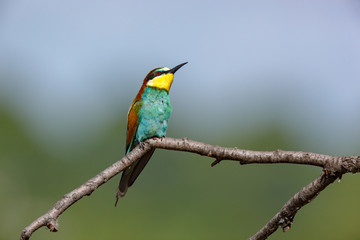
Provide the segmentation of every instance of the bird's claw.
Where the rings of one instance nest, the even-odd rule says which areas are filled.
[[[145,142],[140,142],[139,145],[142,150],[146,149],[145,148],[145,144],[146,146]]]

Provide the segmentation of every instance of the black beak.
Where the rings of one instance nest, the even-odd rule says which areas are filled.
[[[185,63],[180,64],[173,68],[168,71],[168,72],[173,74],[184,65],[188,63],[189,62],[185,62]]]

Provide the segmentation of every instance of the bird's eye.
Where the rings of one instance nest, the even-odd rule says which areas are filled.
[[[162,75],[161,74],[161,72],[159,70],[157,73],[156,71],[156,76]]]

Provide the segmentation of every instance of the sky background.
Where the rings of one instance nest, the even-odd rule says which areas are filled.
[[[360,27],[360,3],[356,1],[139,1],[16,1],[2,0],[0,4],[0,104],[2,139],[1,169],[3,190],[7,197],[2,201],[9,208],[0,221],[7,224],[3,239],[17,237],[21,229],[49,208],[57,199],[123,156],[127,110],[141,85],[143,79],[152,68],[165,66],[170,68],[186,61],[190,62],[176,73],[170,96],[174,110],[169,123],[168,136],[189,138],[213,144],[261,150],[300,150],[336,155],[360,155]],[[110,213],[114,219],[123,219],[121,210],[111,208],[117,179],[107,183],[98,200],[91,201],[93,197],[81,201],[69,210],[67,221],[74,228],[63,226],[57,234],[58,239],[81,238],[96,239],[95,231],[101,236],[117,236],[121,233],[139,239],[149,236],[156,238],[205,238],[204,231],[209,239],[225,236],[231,239],[245,239],[257,231],[299,189],[320,174],[320,170],[313,167],[288,166],[284,167],[255,166],[235,167],[228,162],[207,173],[211,160],[194,163],[195,156],[158,150],[151,164],[146,171],[124,202],[129,208],[123,214],[137,222],[140,212],[144,222],[137,226],[144,227],[147,217],[153,221],[151,231],[137,234],[126,222],[119,222],[120,230],[108,224],[117,220],[105,220]],[[322,213],[310,217],[303,214],[303,226],[293,235],[277,233],[276,238],[304,239],[308,225],[326,217],[328,208],[321,204],[333,205],[324,197],[313,209]],[[97,230],[79,222],[76,218],[94,210],[104,224]],[[220,175],[230,194],[215,194],[206,180],[212,181]],[[224,225],[216,230],[202,222],[209,217],[222,222],[242,222],[245,227]],[[221,211],[200,204],[207,200],[200,197],[208,196],[228,207]],[[134,212],[133,208],[138,198],[160,207],[156,211],[147,206]],[[245,207],[237,216],[228,201],[234,196]],[[266,197],[275,193],[280,193],[260,210],[259,193]],[[347,239],[358,239],[359,235],[346,229],[352,225],[342,223],[339,227],[348,234]],[[343,211],[340,219],[347,223],[356,216],[354,211]],[[291,182],[296,184],[274,190],[273,186],[288,184],[285,176],[291,176]],[[243,182],[244,188],[238,193],[231,193],[237,185],[233,181]],[[339,198],[340,191],[349,191],[344,182],[333,194]],[[48,239],[52,235],[42,230],[37,239]],[[154,186],[167,188],[155,195],[152,191]],[[110,208],[102,212],[93,208],[103,204]],[[259,212],[250,218],[245,210]],[[65,173],[70,174],[64,184],[61,180]],[[77,215],[70,213],[73,209],[82,208]],[[166,223],[168,227],[164,231],[158,228]],[[198,214],[190,210],[203,207]],[[244,195],[249,195],[247,200],[241,201]],[[87,229],[85,233],[79,231],[80,227]],[[167,216],[167,211],[176,213]]]

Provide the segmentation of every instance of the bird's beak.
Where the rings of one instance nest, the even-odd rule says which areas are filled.
[[[173,68],[168,71],[168,73],[172,73],[173,74],[184,65],[188,63],[189,62],[185,62],[185,63],[180,64]]]

